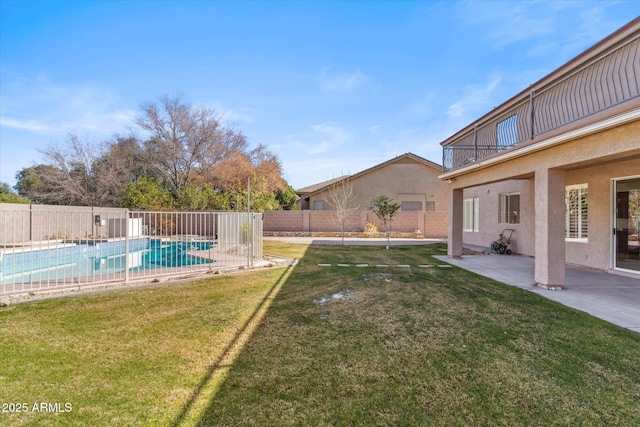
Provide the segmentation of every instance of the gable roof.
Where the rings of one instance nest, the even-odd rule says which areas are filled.
[[[340,181],[349,177],[351,175],[342,175],[342,176],[328,180],[315,184],[295,190],[295,193],[301,196],[317,191],[318,189],[326,187],[336,182]]]
[[[353,175],[346,175],[316,184],[296,191],[301,197],[307,197],[322,192],[332,185],[336,183],[347,179],[351,180],[356,179],[394,163],[400,162],[404,160],[412,160],[425,166],[435,169],[439,175],[442,171],[442,166],[412,153],[408,152],[376,165],[357,173]],[[313,190],[302,193],[302,190],[311,189]]]

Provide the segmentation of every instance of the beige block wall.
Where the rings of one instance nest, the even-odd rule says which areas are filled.
[[[264,218],[263,229],[266,231],[303,231],[303,211],[299,210],[295,210],[291,211],[264,211]]]
[[[92,235],[106,235],[108,228],[108,219],[113,218],[122,218],[127,210],[118,208],[85,207],[50,205],[2,204],[0,207],[0,243],[5,244],[30,241],[38,241],[63,238],[82,238]],[[95,215],[100,215],[106,226],[96,227],[94,220]]]
[[[305,210],[301,211],[264,211],[264,232],[335,232],[340,231],[340,225],[337,221],[335,211],[318,211]],[[408,233],[412,233],[418,230],[426,237],[433,238],[444,238],[447,234],[448,219],[446,210],[437,212],[398,212],[394,217],[391,227],[393,231]],[[383,226],[374,213],[370,211],[360,210],[349,212],[345,221],[345,232],[362,232],[366,223],[370,222],[376,224],[381,232],[385,231]]]

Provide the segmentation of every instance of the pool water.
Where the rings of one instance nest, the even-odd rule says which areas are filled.
[[[206,264],[212,261],[189,255],[189,251],[207,250],[213,248],[213,242],[164,242],[157,239],[140,238],[130,240],[127,254],[124,241],[108,242],[99,242],[47,249],[33,250],[5,254],[0,261],[0,284],[20,283],[59,279],[71,279],[81,277],[113,274],[124,272],[128,263],[130,271],[138,271]]]
[[[188,255],[188,251],[201,250],[209,250],[212,246],[212,242],[162,242],[158,240],[152,240],[147,251],[143,256],[143,264],[133,269],[142,270],[158,268],[176,267],[209,263],[212,261]]]

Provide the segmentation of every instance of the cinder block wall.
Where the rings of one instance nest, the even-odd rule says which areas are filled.
[[[309,211],[296,210],[298,211],[264,211],[264,219],[263,226],[265,231],[289,231],[294,232],[299,231],[303,231],[303,213]]]
[[[298,211],[264,211],[264,232],[340,232],[340,224],[337,220],[335,211],[326,210],[322,211],[308,210]],[[414,211],[404,212],[400,211],[394,217],[391,226],[392,231],[407,233],[413,233],[419,230],[425,237],[436,238],[447,237],[448,216],[446,211],[425,212],[421,211]],[[348,212],[345,222],[345,232],[362,232],[368,222],[376,224],[382,233],[386,230],[373,212],[361,210]]]

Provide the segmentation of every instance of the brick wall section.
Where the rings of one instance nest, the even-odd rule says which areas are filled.
[[[434,211],[430,212],[424,212],[424,224],[423,233],[425,237],[430,238],[446,238],[448,233],[448,213],[445,211]]]
[[[328,211],[302,210],[298,211],[270,211],[264,212],[264,232],[340,232],[340,225],[336,219],[335,211]],[[425,237],[434,238],[447,237],[448,216],[446,211],[422,212],[424,211],[402,212],[395,214],[391,228],[394,232],[413,233],[419,230]],[[381,232],[385,231],[381,223],[372,211],[350,211],[345,221],[345,232],[359,232],[363,231],[365,224],[369,222],[376,224]]]
[[[303,220],[303,212],[307,212],[309,211],[295,210],[293,211],[268,211],[264,212],[264,221],[263,225],[265,231],[304,231]]]

